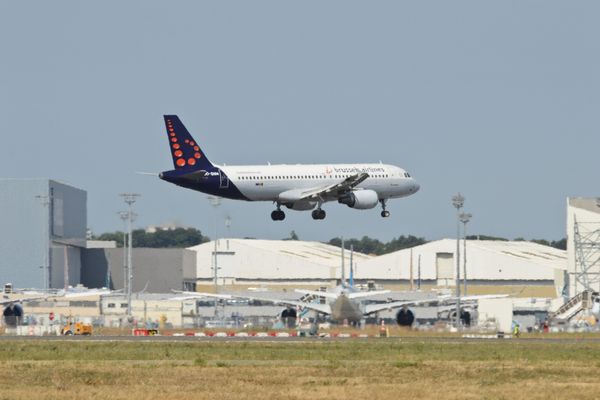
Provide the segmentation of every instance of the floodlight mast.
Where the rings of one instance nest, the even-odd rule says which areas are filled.
[[[459,217],[460,221],[463,223],[463,277],[464,295],[467,296],[467,250],[466,252],[467,246],[467,242],[466,244],[467,236],[467,224],[470,220],[473,214],[467,213],[461,213]]]
[[[461,295],[460,282],[460,209],[463,207],[465,199],[459,192],[458,194],[452,197],[452,202],[453,206],[457,209],[457,227],[456,260],[456,323],[456,328],[460,330],[460,318],[461,310],[460,299]]]
[[[128,283],[127,272],[128,262],[127,264],[128,248],[128,235],[127,222],[129,218],[129,211],[121,211],[117,213],[122,220],[124,225],[123,234],[123,288],[126,294]]]
[[[46,219],[44,223],[44,253],[42,270],[43,272],[43,285],[46,290],[50,289],[50,280],[51,282],[50,273],[50,259],[49,255],[50,247],[50,214],[48,210],[50,203],[50,195],[36,195],[35,198],[39,200],[44,208],[45,215]]]
[[[132,225],[134,218],[134,214],[132,208],[133,205],[141,195],[136,193],[121,193],[120,195],[128,206],[128,216],[127,220],[128,224],[128,234],[129,238],[128,243],[127,266],[127,315],[130,320],[132,316],[131,298],[132,296]]]
[[[217,223],[218,219],[217,209],[221,203],[221,198],[216,196],[208,196],[207,198],[215,210],[215,226],[214,249],[214,254],[213,258],[214,264],[213,269],[214,285],[214,289],[216,295],[219,291],[218,288],[218,249],[217,245],[218,241],[218,227]],[[216,296],[214,299],[214,318],[218,317],[218,299]]]

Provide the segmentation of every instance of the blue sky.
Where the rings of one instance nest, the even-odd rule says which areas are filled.
[[[117,193],[131,191],[143,194],[136,207],[139,226],[175,221],[198,228],[212,237],[216,223],[223,234],[225,215],[232,217],[231,237],[283,238],[294,229],[303,240],[326,240],[334,236],[357,237],[365,235],[387,240],[405,233],[433,239],[455,235],[455,217],[450,198],[459,190],[466,196],[466,210],[474,215],[469,231],[496,236],[558,239],[565,236],[566,196],[598,196],[600,26],[597,22],[600,6],[598,2],[520,1],[404,1],[210,2],[196,1],[16,2],[4,1],[0,3],[0,113],[1,121],[0,169],[4,177],[51,177],[88,190],[89,226],[97,233],[122,228],[116,212],[124,207]],[[270,221],[271,204],[225,201],[215,213],[204,196],[134,172],[171,169],[161,115],[177,113],[213,162],[230,164],[368,162],[380,161],[405,167],[421,184],[421,192],[410,198],[390,202],[391,218],[383,220],[378,209],[362,211],[328,203],[326,220],[314,222],[308,213],[290,211],[283,224]]]

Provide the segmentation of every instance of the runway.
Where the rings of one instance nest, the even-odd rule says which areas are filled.
[[[491,343],[512,343],[519,344],[552,343],[572,344],[585,343],[600,343],[600,337],[575,337],[521,338],[488,338],[426,336],[394,337],[354,337],[350,338],[342,337],[302,337],[298,336],[290,337],[236,337],[158,336],[29,336],[12,336],[4,335],[0,337],[0,342],[21,341],[37,342],[41,341],[58,342],[116,342],[179,343],[242,342],[265,343],[293,343],[338,342],[386,342],[421,343],[457,344],[486,342]]]

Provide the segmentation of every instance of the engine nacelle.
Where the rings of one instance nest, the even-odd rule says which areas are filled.
[[[3,313],[4,321],[6,325],[12,327],[16,326],[21,325],[22,321],[23,313],[23,308],[18,304],[13,303],[4,308]]]
[[[350,207],[356,209],[369,209],[373,208],[378,205],[379,200],[378,195],[375,191],[371,190],[356,190],[341,196],[338,200],[339,203],[348,205]]]
[[[415,319],[414,314],[412,311],[407,308],[401,308],[396,315],[396,321],[399,326],[406,326],[411,327]]]
[[[296,324],[297,312],[294,308],[289,307],[285,309],[284,309],[281,314],[281,319],[284,325],[288,328],[295,328]]]

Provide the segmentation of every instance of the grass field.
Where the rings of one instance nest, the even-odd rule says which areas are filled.
[[[566,398],[591,399],[600,397],[600,383],[596,374],[600,369],[600,343],[564,343],[497,341],[484,342],[422,341],[413,338],[408,341],[391,339],[290,342],[152,342],[31,341],[13,340],[0,342],[0,399],[333,399],[389,399],[408,398],[481,399],[545,399]]]

